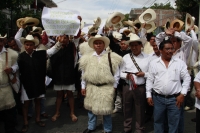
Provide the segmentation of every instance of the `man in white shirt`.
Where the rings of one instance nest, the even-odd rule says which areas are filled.
[[[161,57],[151,62],[149,68],[149,75],[147,79],[146,86],[146,92],[147,98],[149,105],[154,106],[154,132],[156,133],[160,133],[164,132],[164,124],[166,117],[165,118],[166,114],[168,119],[169,132],[172,133],[177,133],[178,131],[178,127],[180,118],[181,108],[183,105],[184,101],[184,97],[187,93],[189,88],[191,78],[190,77],[189,73],[188,73],[186,64],[181,60],[177,58],[172,58],[174,48],[172,43],[169,40],[165,41],[164,39],[164,41],[160,43],[159,48],[161,52]],[[181,85],[181,80],[183,80],[183,82]]]
[[[146,96],[145,98],[145,78],[148,77],[148,71],[147,73],[149,62],[149,56],[141,52],[141,47],[142,49],[145,40],[144,40],[140,38],[135,34],[131,34],[130,39],[130,40],[125,42],[130,45],[131,52],[130,54],[126,54],[123,58],[123,63],[120,67],[120,77],[125,80],[126,80],[126,84],[123,87],[123,91],[124,119],[124,133],[131,133],[132,131],[132,123],[133,109],[132,111],[133,105],[133,100],[134,100],[136,115],[136,129],[137,133],[142,133],[144,132],[145,114]],[[137,64],[137,65],[134,64],[136,63],[133,63],[132,56]],[[136,66],[138,66],[140,67],[136,67]]]

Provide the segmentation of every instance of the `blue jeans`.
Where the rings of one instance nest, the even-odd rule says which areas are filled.
[[[44,114],[45,112],[45,104],[44,106],[45,102],[45,98],[41,98],[40,103],[40,114]],[[32,117],[33,115],[33,104],[34,100],[31,100],[29,104],[28,111],[28,116]]]
[[[96,129],[97,121],[97,115],[94,114],[90,111],[88,111],[88,115],[89,119],[88,124],[88,128],[89,130],[93,130]],[[103,121],[104,131],[107,132],[111,132],[112,130],[112,119],[111,115],[103,115]]]
[[[159,96],[160,95],[153,94],[154,110],[154,133],[163,133],[164,131],[164,125],[166,117],[166,112],[167,114],[167,118],[169,130],[169,133],[178,133],[178,128],[180,117],[181,109],[179,109],[176,105],[176,97],[173,97],[167,98]]]

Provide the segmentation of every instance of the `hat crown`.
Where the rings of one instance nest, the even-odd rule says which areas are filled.
[[[34,40],[34,37],[31,35],[27,35],[25,39],[30,40]]]

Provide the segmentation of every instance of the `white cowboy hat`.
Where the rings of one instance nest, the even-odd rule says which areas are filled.
[[[166,31],[170,26],[170,19],[167,19],[167,20],[164,26],[164,31]]]
[[[113,27],[116,29],[120,29],[124,27],[122,23],[123,22],[119,22],[118,24]]]
[[[32,32],[42,34],[42,29],[43,28],[34,26],[33,25],[31,33]]]
[[[118,33],[120,32],[115,31],[114,30],[112,34],[113,36],[113,37],[119,41],[121,41],[122,37],[122,34]]]
[[[154,31],[157,27],[155,26],[155,22],[152,21],[152,22],[146,24],[145,28],[147,31],[147,33],[150,33]]]
[[[106,22],[106,26],[109,27],[113,25],[116,25],[120,22],[125,18],[125,15],[119,12],[115,12],[111,15],[110,15]]]
[[[152,9],[148,8],[150,9],[148,9],[142,13],[139,17],[139,21],[142,23],[148,23],[155,20],[156,18],[156,12]]]
[[[175,30],[180,32],[182,30],[184,23],[184,22],[178,19],[173,20],[170,24],[170,28],[174,28]]]
[[[142,43],[143,46],[145,42],[145,40],[140,38],[138,38],[140,37],[135,34],[131,33],[130,33],[128,37],[130,37],[130,40],[126,41],[125,44],[129,45],[131,41],[132,42],[138,42],[138,41]]]
[[[129,20],[128,21],[124,21],[123,24],[126,25],[133,27],[134,25],[133,21]]]
[[[188,13],[186,14],[185,23],[185,31],[186,31],[190,28],[194,26],[194,20],[193,20],[191,15]]]
[[[39,44],[39,40],[34,38],[32,35],[27,35],[26,38],[22,37],[21,38],[20,40],[23,45],[25,41],[30,41],[35,43],[35,45],[38,45]]]
[[[194,31],[197,35],[199,33],[199,29],[198,26],[194,25]]]
[[[98,17],[92,21],[94,22],[93,26],[98,29],[101,23],[101,19],[102,18]]]
[[[97,33],[99,31],[97,30],[96,29],[94,26],[89,26],[88,29],[89,29],[88,34]]]
[[[7,37],[7,34],[6,34],[3,36],[2,37],[0,33],[0,38],[3,39]]]
[[[99,40],[103,41],[105,45],[105,50],[109,45],[110,41],[108,37],[99,35],[95,35],[97,36],[91,37],[88,41],[88,45],[92,48],[94,49],[94,44],[93,46],[94,41]]]
[[[16,23],[19,28],[23,25],[30,26],[37,26],[39,24],[39,20],[36,18],[28,17],[24,17],[26,18],[21,18],[16,21]]]
[[[138,19],[133,22],[133,23],[135,30],[137,27],[137,30],[140,30],[141,29],[141,25],[142,25],[140,21]],[[138,28],[138,26],[139,26],[139,27]]]

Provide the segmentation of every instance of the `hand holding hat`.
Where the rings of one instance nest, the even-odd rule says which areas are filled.
[[[168,28],[168,30],[167,28],[165,32],[167,36],[173,36],[175,31],[173,28]]]

